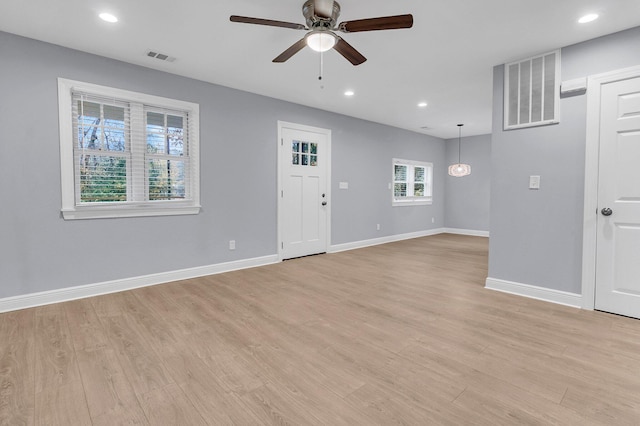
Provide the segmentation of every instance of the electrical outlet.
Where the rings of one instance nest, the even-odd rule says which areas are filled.
[[[379,224],[378,225],[377,223],[376,228],[378,231],[381,229],[381,225]]]
[[[432,217],[432,223],[435,223],[435,217]]]
[[[234,240],[230,240],[229,243],[229,250],[235,250],[236,248],[236,241]]]

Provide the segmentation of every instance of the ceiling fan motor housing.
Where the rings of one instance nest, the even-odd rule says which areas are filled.
[[[335,1],[333,1],[331,16],[325,16],[316,9],[316,0],[307,0],[304,4],[302,10],[304,18],[305,17],[307,25],[310,29],[321,30],[330,30],[334,28],[340,14],[341,9],[339,3]]]

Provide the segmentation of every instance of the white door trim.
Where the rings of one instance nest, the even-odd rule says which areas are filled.
[[[278,120],[277,149],[277,240],[277,252],[279,261],[283,261],[283,236],[284,216],[283,199],[281,195],[283,190],[281,154],[283,135],[283,129],[286,128],[322,134],[326,136],[327,143],[326,150],[326,154],[327,166],[326,170],[327,188],[327,202],[329,207],[326,214],[326,252],[328,252],[331,241],[331,213],[332,209],[331,190],[331,130],[293,123]]]
[[[587,92],[587,113],[586,136],[585,166],[584,205],[583,234],[582,281],[582,308],[593,310],[595,305],[597,230],[598,184],[600,124],[601,86],[605,84],[636,77],[640,77],[640,66],[635,66],[588,77]]]

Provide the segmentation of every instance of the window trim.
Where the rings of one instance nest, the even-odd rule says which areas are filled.
[[[394,158],[392,159],[391,178],[391,188],[392,206],[406,206],[429,205],[433,204],[433,163],[427,162]],[[411,196],[396,198],[394,189],[395,175],[395,165],[404,165],[410,167],[410,171],[407,176],[412,176],[407,180],[408,185],[413,184],[414,168],[417,166],[425,168],[425,193],[429,188],[429,194],[421,197]]]
[[[61,175],[62,215],[65,220],[153,216],[198,214],[201,208],[200,199],[199,118],[199,104],[183,101],[77,81],[62,78],[58,78],[59,135]],[[76,201],[74,140],[72,104],[73,92],[83,92],[98,96],[109,97],[131,103],[182,111],[188,114],[190,123],[189,127],[190,187],[191,200],[183,201],[153,201],[123,202],[108,204],[77,205]]]

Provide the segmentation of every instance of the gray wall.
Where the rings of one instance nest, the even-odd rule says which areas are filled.
[[[465,137],[461,138],[461,162],[471,165],[472,171],[471,175],[459,178],[446,175],[445,182],[445,227],[467,230],[480,231],[489,231],[489,214],[491,167],[491,135],[478,135],[480,136]],[[458,163],[458,138],[446,140],[446,159],[447,165]]]
[[[275,254],[276,250],[276,153],[277,119],[332,129],[332,245],[398,234],[444,227],[444,141],[439,139],[144,68],[0,32],[0,126],[2,138],[0,163],[0,298]],[[201,215],[184,216],[64,221],[60,216],[61,205],[57,91],[57,77],[66,78],[199,103],[201,118]],[[391,161],[395,157],[434,162],[436,180],[433,206],[392,208],[388,183],[391,178]],[[349,190],[338,190],[338,181],[349,181]],[[236,239],[238,250],[228,251],[229,239]],[[376,231],[376,223],[381,223],[382,231]]]
[[[492,145],[491,208],[489,277],[581,294],[582,236],[587,95],[562,98],[560,105],[560,123],[555,125],[508,131],[503,131],[503,65],[494,68],[494,107]],[[562,81],[640,64],[640,27],[562,48]],[[541,190],[528,190],[529,175],[541,175]]]

